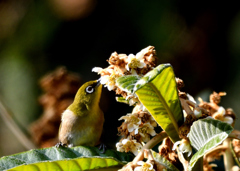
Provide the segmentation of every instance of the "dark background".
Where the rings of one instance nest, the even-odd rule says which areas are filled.
[[[40,115],[42,110],[37,101],[42,92],[39,87],[38,82],[42,76],[60,66],[65,66],[70,71],[78,73],[84,82],[98,78],[98,74],[90,72],[93,67],[98,66],[103,68],[108,66],[107,60],[114,51],[127,54],[135,54],[149,45],[155,46],[158,58],[158,63],[171,63],[177,76],[184,80],[185,84],[184,90],[196,98],[200,96],[207,101],[211,91],[227,91],[227,96],[222,98],[222,107],[232,107],[237,115],[240,109],[240,99],[239,95],[240,77],[239,61],[240,49],[240,6],[233,2],[220,2],[177,0],[159,1],[155,0],[149,1],[131,1],[123,0],[119,1],[73,0],[0,0],[0,98],[12,112],[15,118],[26,131],[30,123],[37,119]],[[115,103],[115,94],[104,89],[103,94],[104,101],[102,107],[105,112],[105,136],[113,141],[117,141],[117,128],[122,123],[117,120],[128,112],[131,112],[131,108],[124,104]],[[0,117],[0,156],[11,154],[25,150],[8,129]],[[240,128],[238,123],[236,128]]]

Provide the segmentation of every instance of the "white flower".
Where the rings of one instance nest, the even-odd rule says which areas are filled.
[[[233,118],[229,116],[225,116],[226,112],[224,108],[221,106],[217,109],[219,110],[213,114],[213,118],[219,120],[220,120],[231,125],[233,122]]]
[[[115,87],[115,81],[114,79],[113,81],[109,75],[105,75],[100,78],[100,83],[104,85],[104,87],[107,87],[109,91],[113,90]]]
[[[182,141],[178,141],[174,143],[172,150],[175,150],[178,145],[180,144],[179,148],[179,152],[182,153],[188,153],[188,158],[192,153],[192,148],[190,144],[189,140],[185,139],[180,140]]]
[[[101,81],[99,82],[105,86],[103,87],[107,87],[109,91],[113,90],[116,86],[116,79],[121,76],[119,72],[117,75],[113,69],[106,68],[108,69],[103,69],[99,67],[95,67],[91,70],[94,72],[97,72],[99,74],[105,74],[101,76],[99,80]]]
[[[140,102],[141,103],[139,103],[135,106],[138,106],[138,109],[144,112],[148,112],[149,114],[149,112],[144,105]]]
[[[157,123],[151,114],[149,121],[150,123],[153,127],[157,127]]]
[[[144,61],[144,54],[142,51],[138,53],[137,52],[136,56],[132,54],[129,54],[128,56],[126,68],[129,72],[131,68],[131,71],[133,75],[137,75],[136,71],[134,71],[138,68],[142,68],[146,66],[145,62]]]
[[[187,115],[187,114],[185,110],[181,110],[183,111],[184,121],[185,123]]]
[[[128,131],[131,132],[136,129],[140,127],[139,126],[141,123],[141,119],[139,118],[135,115],[130,113],[130,114],[125,115],[127,116],[123,116],[118,120],[120,120],[124,119],[126,123],[127,122],[128,122],[127,127]]]
[[[137,164],[141,166],[137,166],[134,170],[135,171],[155,171],[155,169],[154,169],[152,164],[151,163],[147,163],[142,161],[138,161]]]
[[[129,94],[126,98],[126,100],[129,100],[129,105],[132,106],[138,103],[140,103],[140,102],[136,94],[131,94],[133,93]]]
[[[225,115],[226,112],[225,109],[221,106],[219,107],[217,112],[220,114]]]
[[[192,101],[192,102],[196,103],[195,99],[189,94],[186,94],[188,98],[188,100]]]
[[[233,122],[233,118],[229,116],[225,116],[223,120],[223,122],[228,123],[230,126]]]
[[[193,112],[196,117],[196,118],[200,118],[202,115],[202,110],[198,108],[195,108],[193,111]]]
[[[157,135],[156,134],[156,133],[153,126],[148,122],[146,123],[145,123],[139,127],[140,128],[135,129],[135,134],[140,134],[142,138],[142,139],[144,142],[148,142],[150,139],[150,135],[153,136]]]
[[[96,72],[96,73],[100,74],[100,73],[103,69],[100,67],[94,67],[93,69],[92,67],[92,72]]]
[[[142,145],[135,140],[123,139],[122,141],[117,143],[116,145],[117,149],[117,151],[123,152],[127,152],[131,151],[135,156],[138,154],[138,150],[139,152],[142,148]]]

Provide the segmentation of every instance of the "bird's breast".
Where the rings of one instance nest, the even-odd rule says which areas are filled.
[[[67,144],[71,146],[82,145],[89,145],[94,146],[97,142],[101,136],[104,119],[102,111],[91,111],[94,112],[98,112],[96,113],[90,113],[86,115],[82,116],[75,115],[73,112],[67,109],[63,114],[62,117],[62,124],[60,132],[60,137],[58,137],[64,139],[68,142]]]

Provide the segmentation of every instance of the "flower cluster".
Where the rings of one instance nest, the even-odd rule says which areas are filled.
[[[118,78],[129,75],[133,75],[141,78],[150,71],[153,70],[157,63],[156,53],[153,46],[149,46],[140,51],[136,55],[132,54],[127,55],[125,54],[119,54],[116,52],[112,53],[108,60],[109,66],[105,68],[96,67],[92,69],[93,72],[97,72],[100,76],[100,82],[111,91],[115,91],[116,94],[121,96],[117,97],[117,101],[126,103],[131,106],[134,106],[132,112],[121,117],[118,119],[124,121],[118,129],[119,136],[123,137],[116,145],[117,150],[121,152],[131,152],[137,156],[132,163],[121,169],[121,171],[130,170],[144,170],[146,171],[163,170],[162,165],[155,161],[149,149],[145,157],[146,148],[150,144],[152,145],[155,139],[149,140],[156,135],[155,128],[157,124],[152,116],[141,102],[136,94],[118,86],[117,81]],[[209,117],[222,121],[234,127],[234,124],[236,117],[232,109],[219,106],[221,100],[221,96],[225,96],[227,94],[223,92],[218,93],[214,92],[210,95],[210,102],[206,102],[199,98],[199,103],[197,103],[191,95],[181,91],[184,86],[184,82],[180,78],[175,78],[177,85],[179,99],[183,110],[184,118],[184,124],[179,125],[178,132],[179,138],[182,140],[177,141],[173,144],[169,137],[165,137],[158,149],[159,149],[159,154],[176,166],[183,164],[183,168],[188,168],[188,162],[186,162],[182,153],[186,153],[189,158],[192,154],[192,147],[188,137],[192,124],[197,120]],[[204,168],[210,170],[214,165],[208,163],[212,160],[211,153],[217,156],[222,155],[222,151],[214,151],[220,154],[218,155],[212,152],[208,154],[210,161],[205,160]],[[233,145],[235,147],[235,151],[239,152],[239,142],[236,141]],[[147,162],[140,161],[144,159],[148,158]],[[145,143],[147,143],[145,147],[142,148]],[[176,149],[178,149],[178,153],[176,153]]]
[[[125,54],[119,54],[116,52],[112,53],[108,61],[109,65],[107,68],[94,67],[91,71],[96,72],[101,75],[100,80],[101,84],[108,88],[109,91],[115,91],[117,95],[121,95],[130,106],[135,106],[132,112],[122,117],[118,120],[125,120],[122,124],[118,129],[119,135],[123,137],[116,145],[118,151],[123,151],[127,152],[130,151],[137,155],[138,150],[140,150],[142,146],[142,143],[148,142],[150,140],[150,136],[155,136],[156,134],[154,129],[157,125],[155,121],[139,100],[136,94],[122,90],[116,83],[116,79],[123,76],[130,75],[138,75],[140,78],[150,71],[156,66],[157,60],[156,54],[155,50],[153,46],[149,46],[139,51],[136,55],[132,54],[127,55]]]
[[[153,164],[146,162],[140,161],[136,163],[140,166],[138,166],[133,170],[136,171],[155,171],[154,167],[153,169]]]
[[[213,117],[211,118],[216,119],[229,124],[230,125],[234,126],[234,122],[236,118],[235,114],[231,108],[225,109],[224,107],[220,106],[219,105],[219,104],[221,100],[221,96],[225,96],[227,94],[224,92],[218,92],[220,93],[213,92],[210,96],[209,98],[210,102],[206,102],[204,101],[200,98],[197,100],[201,103],[197,104],[193,97],[188,94],[184,92],[181,92],[181,88],[185,85],[181,79],[177,78],[176,79],[179,96],[183,110],[184,116],[185,121],[184,124],[179,127],[179,136],[181,139],[181,141],[177,141],[173,147],[174,151],[179,144],[179,152],[184,153],[188,153],[188,156],[190,156],[192,152],[192,148],[189,142],[188,135],[190,128],[194,121],[204,118],[209,117]]]
[[[200,102],[199,107],[201,107],[208,111],[209,111],[209,116],[213,117],[213,118],[229,124],[230,125],[234,126],[234,122],[236,118],[236,116],[232,109],[230,108],[225,109],[224,107],[220,106],[219,105],[219,104],[221,100],[221,96],[225,96],[227,94],[224,92],[218,92],[220,93],[213,92],[210,96],[210,102],[207,102],[203,101],[200,97],[199,100]]]
[[[116,79],[119,77],[127,75],[137,75],[142,76],[144,75],[155,67],[157,62],[157,59],[155,50],[153,46],[149,46],[143,49],[135,55],[131,54],[128,55],[124,54],[119,54],[116,52],[112,53],[108,61],[109,65],[107,68],[94,67],[91,71],[96,72],[101,75],[100,76],[101,84],[108,88],[109,92],[110,91],[112,90],[116,92],[116,94],[120,94],[125,98],[129,95],[116,85]]]

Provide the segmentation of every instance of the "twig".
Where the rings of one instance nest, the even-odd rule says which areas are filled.
[[[142,149],[135,158],[134,157],[133,163],[137,163],[139,161],[143,160],[144,156],[144,150],[147,149],[151,149],[155,146],[165,138],[168,136],[166,132],[164,131],[162,131],[162,132],[158,134],[154,137],[146,144],[144,145]]]
[[[220,150],[225,151],[228,147],[225,145],[218,145],[218,146],[211,150],[207,152],[204,156],[204,158],[208,157],[208,155],[216,151]]]
[[[231,145],[231,140],[230,138],[226,138],[228,139],[224,140],[223,145],[226,145],[224,146],[228,147],[225,151],[225,153],[223,155],[225,170],[227,171],[231,171],[231,170],[234,165],[233,155],[232,155],[230,147]]]
[[[193,111],[192,110],[189,106],[189,105],[185,99],[181,98],[179,98],[181,103],[182,108],[185,110],[188,115],[193,115]]]
[[[161,132],[154,137],[148,142],[143,147],[143,149],[151,149],[155,146],[165,138],[168,136],[166,132],[164,131]]]
[[[27,150],[36,148],[36,147],[33,143],[23,132],[16,123],[13,119],[8,111],[1,101],[0,99],[0,116],[2,116],[3,120],[6,124],[8,127],[14,134],[19,140],[21,143]]]
[[[179,152],[179,150],[177,146],[178,157],[184,168],[184,171],[188,171],[188,167],[189,163],[187,160],[186,161],[183,155],[183,153]]]
[[[239,139],[240,141],[240,131],[238,130],[234,130],[229,134],[228,138],[230,138]]]

